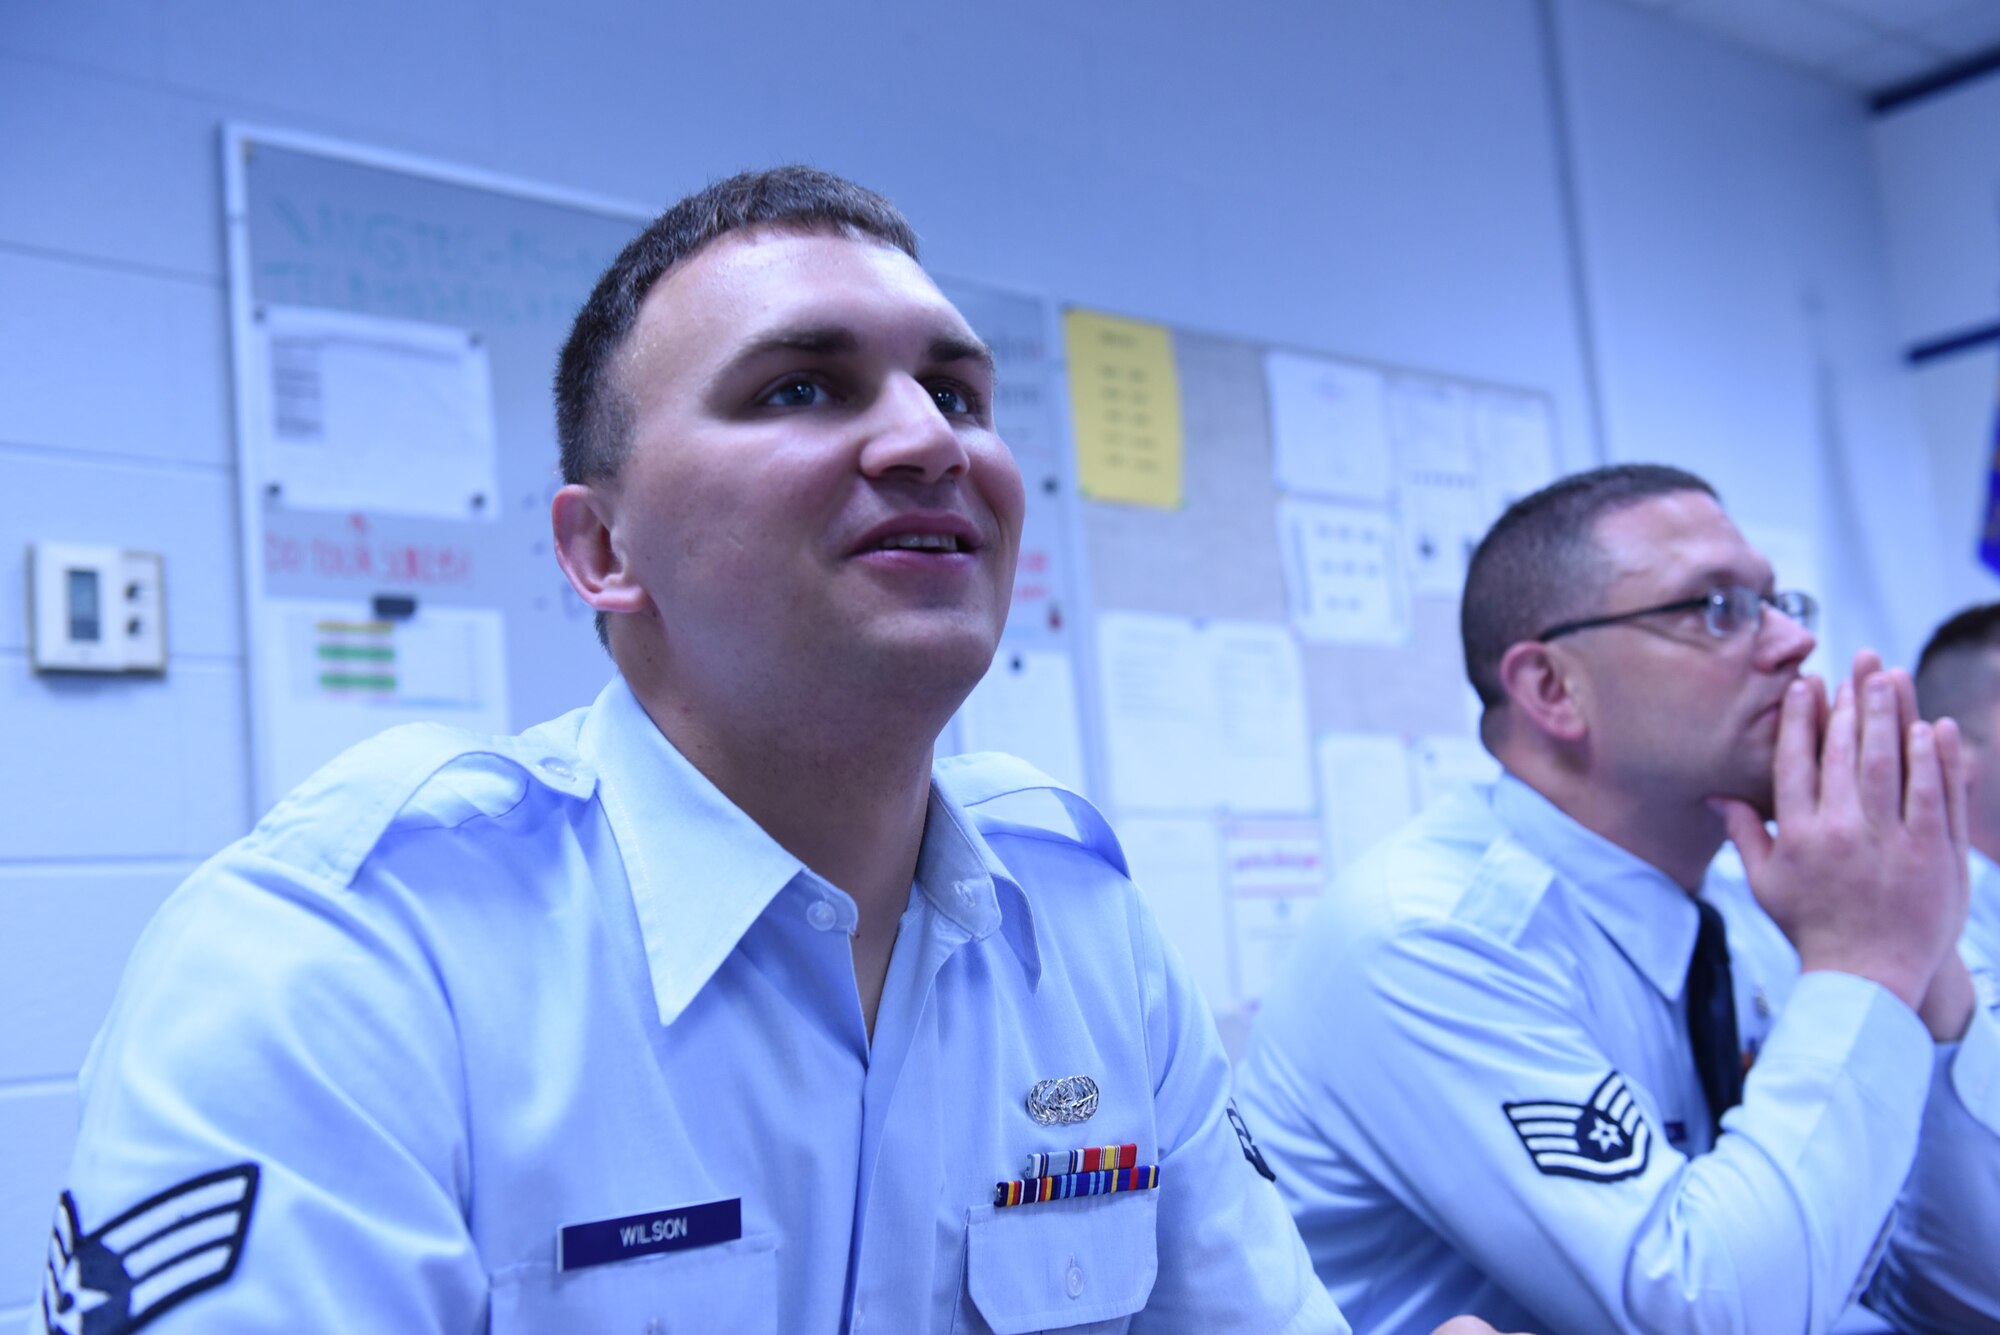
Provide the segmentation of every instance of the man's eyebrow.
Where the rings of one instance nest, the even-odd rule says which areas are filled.
[[[1775,578],[1767,565],[1761,577],[1754,574],[1754,566],[1734,566],[1717,564],[1689,577],[1681,583],[1691,597],[1698,597],[1709,591],[1728,586],[1745,584],[1762,592],[1770,592],[1775,586]]]
[[[745,345],[733,360],[742,361],[768,353],[785,352],[832,355],[851,354],[860,348],[859,340],[852,331],[838,326],[803,326],[777,330],[762,336]]]
[[[948,363],[971,360],[978,363],[989,378],[996,374],[995,359],[990,347],[981,340],[952,335],[934,338],[929,349],[930,359],[935,362]]]
[[[841,326],[800,326],[772,331],[744,345],[732,362],[743,362],[774,353],[800,353],[831,356],[850,355],[860,350],[861,341],[853,331]],[[951,363],[970,360],[979,364],[990,377],[995,373],[995,360],[991,349],[979,338],[942,333],[932,339],[927,349],[928,359],[936,363]]]

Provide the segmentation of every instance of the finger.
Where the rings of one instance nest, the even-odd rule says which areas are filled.
[[[1898,727],[1904,731],[1921,718],[1913,680],[1908,670],[1897,668],[1888,670],[1886,674],[1895,690],[1898,704]]]
[[[1902,811],[1904,822],[1919,834],[1928,837],[1944,837],[1947,833],[1946,783],[1932,725],[1919,721],[1908,728],[1908,777]]]
[[[1824,696],[1816,678],[1793,680],[1781,701],[1778,737],[1775,751],[1773,783],[1774,813],[1781,824],[1789,817],[1804,818],[1818,803],[1820,780],[1819,772],[1820,711],[1824,709]]]
[[[1947,717],[1935,721],[1933,728],[1944,788],[1947,822],[1957,857],[1962,862],[1969,854],[1969,774],[1968,759],[1962,736],[1955,720]]]
[[[1707,802],[1723,820],[1727,836],[1736,847],[1744,863],[1746,873],[1754,888],[1761,883],[1763,871],[1773,855],[1775,844],[1763,820],[1753,807],[1739,799],[1712,796]],[[1781,832],[1783,817],[1779,816]]]
[[[1851,677],[1858,691],[1867,679],[1882,669],[1882,660],[1876,651],[1864,648],[1856,653]]]
[[[1825,807],[1838,795],[1843,800],[1852,799],[1858,754],[1857,705],[1854,683],[1850,680],[1841,684],[1836,691],[1828,716],[1821,744],[1819,771],[1819,805]]]
[[[1862,810],[1870,816],[1892,821],[1903,813],[1905,802],[1903,751],[1904,733],[1898,726],[1896,697],[1892,683],[1881,673],[1870,676],[1862,688],[1859,793]],[[1930,763],[1935,781],[1935,757]]]

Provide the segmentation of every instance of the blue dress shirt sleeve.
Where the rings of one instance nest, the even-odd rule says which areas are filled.
[[[242,1248],[225,1280],[146,1325],[147,1333],[390,1330],[468,1335],[485,1327],[487,1281],[463,1222],[468,1160],[452,1016],[421,954],[379,904],[346,887],[318,882],[293,868],[239,852],[205,866],[148,931],[84,1073],[84,1112],[66,1200],[82,1233],[93,1233],[135,1203],[217,1170],[248,1163],[257,1170]],[[128,1295],[87,1283],[67,1300],[79,1303],[128,1302],[134,1315],[145,1311],[147,1265],[112,1239],[121,1272],[141,1281]],[[149,1276],[173,1294],[171,1271]]]
[[[1183,1332],[1187,1335],[1280,1330],[1290,1335],[1343,1335],[1351,1329],[1319,1281],[1281,1197],[1255,1166],[1254,1127],[1240,1133],[1231,1118],[1229,1065],[1207,1005],[1190,976],[1142,905],[1135,943],[1144,965],[1148,1048],[1154,1072],[1157,1128],[1163,1154],[1157,1238],[1159,1270],[1146,1310],[1134,1319],[1134,1332]]]
[[[30,1328],[75,1329],[77,1317],[107,1306],[102,1328],[205,1332],[395,1330],[469,1335],[486,1327],[488,1280],[464,1221],[470,1178],[462,1065],[452,1009],[394,884],[376,885],[362,864],[410,796],[466,749],[464,734],[422,727],[393,730],[337,759],[267,815],[254,832],[197,869],[144,932],[83,1074],[79,1137],[52,1238],[51,1275]],[[240,1227],[232,1249],[217,1243],[216,1216],[198,1217],[213,1189],[187,1187],[229,1169],[248,1187],[231,1208]],[[117,1226],[132,1207],[158,1199],[141,1231]],[[164,1221],[174,1224],[165,1245],[136,1236]]]
[[[1266,1116],[1284,1191],[1309,1241],[1385,1192],[1556,1335],[1617,1331],[1820,1332],[1832,1327],[1863,1277],[1914,1153],[1928,1076],[1929,1044],[1913,1013],[1881,988],[1854,977],[1807,976],[1771,1036],[1714,1151],[1691,1159],[1668,1144],[1643,1088],[1624,1085],[1615,1063],[1590,1031],[1596,999],[1584,980],[1558,972],[1516,940],[1446,917],[1415,917],[1305,943],[1330,947],[1316,968],[1290,970],[1284,996],[1267,1005],[1244,1072],[1247,1101]],[[1540,1159],[1506,1105],[1584,1105],[1610,1082],[1637,1102],[1641,1120],[1598,1161]],[[1319,1265],[1373,1265],[1418,1302],[1425,1270],[1451,1263],[1447,1255],[1373,1256],[1349,1228],[1334,1254],[1313,1248]],[[1427,1329],[1408,1307],[1394,1329]]]
[[[1965,953],[1981,986],[1980,1003],[1961,1041],[1937,1046],[1919,1153],[1899,1202],[1897,1219],[1881,1266],[1866,1296],[1867,1304],[1909,1335],[2000,1331],[2000,1120],[2000,997],[1994,996],[1993,971],[1969,942]]]

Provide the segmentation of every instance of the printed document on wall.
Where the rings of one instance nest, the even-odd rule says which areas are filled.
[[[1098,653],[1111,804],[1122,817],[1136,811],[1208,810],[1215,803],[1212,688],[1206,644],[1193,619],[1155,614],[1111,611],[1097,617]]]
[[[311,308],[271,306],[256,317],[261,366],[252,383],[258,400],[251,415],[254,475],[274,501],[290,509],[390,513],[458,520],[496,520],[499,511],[493,399],[486,347],[478,336],[464,329]]]
[[[1181,955],[1214,1013],[1226,1012],[1236,1001],[1229,966],[1229,925],[1221,874],[1220,836],[1216,820],[1206,816],[1165,818],[1138,817],[1120,820],[1117,831],[1135,884],[1159,923],[1162,933]]]
[[[1002,751],[1021,757],[1073,791],[1085,792],[1083,756],[1070,654],[1055,650],[1014,648],[1003,644],[991,667],[960,708],[959,743],[966,751]]]
[[[488,733],[510,732],[502,613],[493,610],[425,606],[409,619],[377,620],[364,601],[270,599],[262,609],[260,632],[265,640],[260,661],[269,666],[260,683],[260,741],[264,753],[262,805],[269,805],[343,750],[391,726],[406,722],[437,721]]]
[[[1165,326],[1071,308],[1063,318],[1069,373],[1073,429],[1079,486],[1090,499],[1172,509],[1182,501],[1183,441],[1179,384],[1171,333]]]
[[[1257,1003],[1268,990],[1288,960],[1323,891],[1326,875],[1317,825],[1311,821],[1232,820],[1224,825],[1223,858],[1227,886],[1238,1003]]]
[[[1391,387],[1391,415],[1400,465],[1400,504],[1405,553],[1412,590],[1421,594],[1453,596],[1461,588],[1470,552],[1485,531],[1485,504],[1466,388],[1448,382],[1407,375],[1394,377]]]
[[[1362,506],[1287,497],[1278,502],[1281,554],[1287,581],[1292,621],[1301,636],[1311,642],[1398,645],[1408,640],[1407,600],[1402,581],[1396,526],[1385,512]]]
[[[1265,355],[1265,369],[1270,410],[1274,476],[1281,488],[1382,504],[1389,500],[1394,480],[1388,425],[1387,388],[1383,373],[1369,367],[1275,349]]]
[[[1215,763],[1213,773],[1221,806],[1232,811],[1267,813],[1311,812],[1314,806],[1304,672],[1297,642],[1283,625],[1218,620],[1206,623],[1203,634],[1208,652],[1212,695]]]
[[[1557,475],[1554,433],[1549,400],[1539,395],[1484,389],[1473,391],[1473,419],[1483,487],[1483,522],[1489,526],[1509,505],[1553,481]]]
[[[1332,871],[1338,872],[1387,835],[1395,831],[1416,813],[1412,798],[1411,756],[1401,735],[1386,733],[1328,732],[1318,739],[1316,753],[1327,854]]]

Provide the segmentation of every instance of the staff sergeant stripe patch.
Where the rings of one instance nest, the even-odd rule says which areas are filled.
[[[1613,1070],[1582,1104],[1549,1100],[1503,1103],[1503,1108],[1536,1167],[1545,1175],[1564,1176],[1599,1182],[1617,1181],[1643,1173],[1649,1158],[1651,1133],[1622,1075]]]

